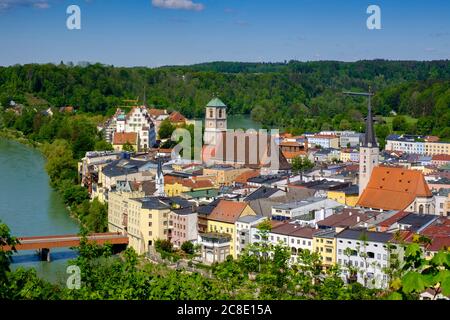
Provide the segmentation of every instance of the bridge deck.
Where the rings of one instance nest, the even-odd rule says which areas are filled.
[[[18,238],[20,244],[16,245],[15,248],[17,251],[28,250],[34,250],[46,248],[75,247],[80,245],[80,241],[81,237],[78,235],[58,235],[54,236],[44,236],[24,237]],[[100,245],[108,243],[113,245],[116,244],[128,244],[128,237],[125,235],[117,233],[99,233],[87,236],[88,242],[94,242]],[[0,247],[0,250],[6,251],[10,251],[12,247],[7,246],[3,247]]]

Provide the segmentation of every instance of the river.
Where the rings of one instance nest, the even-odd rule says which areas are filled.
[[[48,175],[45,171],[45,159],[39,151],[12,141],[5,140],[0,138],[0,219],[10,227],[12,235],[17,237],[24,236],[32,236],[74,234],[78,233],[79,229],[78,223],[70,217],[60,196],[50,187]],[[69,249],[52,249],[51,254],[52,262],[40,262],[34,251],[25,251],[14,254],[12,268],[15,269],[19,267],[34,268],[41,277],[52,282],[63,281],[66,277],[66,265],[68,260],[76,256],[74,252]]]
[[[70,217],[60,196],[49,186],[49,178],[45,170],[45,159],[39,151],[15,142],[0,138],[0,220],[8,225],[12,234],[17,237],[24,236],[34,236],[72,234],[78,233],[79,229],[77,222]],[[51,262],[45,262],[39,261],[38,257],[34,251],[19,252],[14,255],[12,268],[16,269],[19,267],[34,268],[39,276],[51,282],[57,282],[66,280],[66,267],[68,260],[76,257],[75,253],[69,249],[51,249]],[[257,129],[262,128],[260,124],[253,121],[248,115],[233,115],[228,117],[228,128],[233,129],[247,129],[252,128]]]

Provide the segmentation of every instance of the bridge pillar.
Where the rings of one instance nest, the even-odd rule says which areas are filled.
[[[50,249],[48,248],[43,248],[38,250],[38,253],[40,257],[41,261],[45,261],[49,262],[51,261],[50,254]]]

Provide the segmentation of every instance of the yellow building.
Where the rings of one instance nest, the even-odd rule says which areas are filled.
[[[446,155],[450,155],[450,143],[446,142],[425,142],[425,154],[430,156],[437,155],[445,154]]]
[[[336,264],[336,237],[335,239],[336,231],[332,229],[330,230],[326,230],[317,232],[313,236],[313,251],[320,254],[322,258],[322,262],[325,267],[332,266]]]
[[[169,214],[173,205],[157,197],[143,197],[143,193],[135,192],[109,192],[108,219],[108,228],[110,232],[120,232],[128,235],[130,246],[135,249],[138,254],[143,254],[149,251],[157,239],[168,239],[170,226],[169,219]]]
[[[217,185],[224,186],[231,186],[236,178],[243,173],[247,171],[252,171],[251,169],[245,168],[236,168],[232,166],[224,165],[216,165],[209,168],[205,168],[203,171],[203,175],[210,176]]]
[[[221,233],[225,233],[231,235],[230,250],[230,254],[235,258],[237,257],[237,253],[235,241],[237,236],[236,231],[235,224],[238,219],[243,216],[256,215],[256,214],[247,203],[243,202],[238,202],[226,200],[221,200],[214,209],[208,217],[207,226],[208,232]]]
[[[168,179],[164,184],[164,190],[166,195],[170,197],[177,196],[181,195],[182,193],[196,191],[201,191],[215,188],[214,184],[209,180],[202,180],[182,179]]]
[[[137,133],[133,132],[115,132],[113,135],[113,142],[112,144],[115,151],[122,151],[125,144],[127,144],[131,145],[134,150],[134,151],[138,151],[139,141],[139,136]]]
[[[358,200],[359,194],[358,190],[358,186],[354,185],[351,186],[345,189],[339,190],[331,190],[327,191],[327,198],[338,202],[344,205],[353,207],[357,205],[356,204]]]

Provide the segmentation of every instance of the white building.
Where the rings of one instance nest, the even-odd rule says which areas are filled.
[[[238,257],[247,245],[252,243],[251,232],[252,227],[255,227],[265,220],[267,219],[267,217],[261,216],[254,216],[248,215],[250,216],[245,216],[241,217],[235,222],[236,236],[235,247],[236,245],[235,251]]]
[[[342,207],[342,204],[327,198],[313,197],[302,200],[286,203],[275,205],[272,208],[272,218],[278,220],[285,220],[292,219],[303,220],[305,225],[306,224],[314,225],[318,221],[322,220],[333,214],[335,208]]]
[[[337,264],[341,266],[343,270],[343,278],[345,282],[350,275],[349,270],[354,269],[357,271],[357,281],[363,285],[374,288],[385,288],[389,285],[389,280],[384,270],[389,267],[390,258],[395,258],[394,253],[400,259],[398,252],[401,251],[397,245],[393,244],[393,248],[391,253],[389,253],[388,245],[394,234],[377,232],[372,232],[361,229],[347,229],[336,235],[336,258]]]
[[[155,126],[146,107],[144,106],[139,106],[137,107],[133,107],[129,113],[125,114],[119,107],[116,112],[106,123],[103,128],[105,140],[110,143],[112,143],[114,132],[136,132],[139,136],[139,150],[144,151],[152,147],[156,144],[156,135]]]

